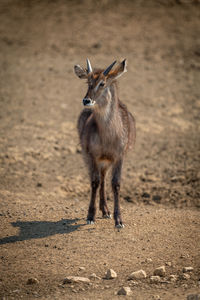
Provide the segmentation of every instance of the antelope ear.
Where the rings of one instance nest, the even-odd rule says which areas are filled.
[[[108,77],[109,78],[114,80],[115,79],[119,78],[123,73],[127,72],[127,62],[125,58],[114,70],[109,72]]]
[[[81,67],[79,65],[75,65],[74,67],[74,71],[77,76],[81,79],[86,79],[88,76],[87,72],[85,71],[87,70],[85,70]]]

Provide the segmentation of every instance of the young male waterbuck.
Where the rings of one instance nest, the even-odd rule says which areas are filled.
[[[86,108],[81,113],[78,122],[78,130],[83,153],[86,164],[88,166],[91,183],[91,198],[87,218],[87,223],[92,225],[95,221],[96,209],[96,205],[95,201],[98,188],[100,185],[100,210],[102,211],[103,217],[110,218],[111,216],[107,203],[105,191],[105,178],[109,167],[112,167],[112,188],[114,195],[114,214],[115,226],[119,228],[124,226],[122,220],[120,211],[119,196],[121,172],[124,155],[127,150],[134,144],[135,138],[135,122],[133,117],[124,104],[119,100],[116,79],[126,72],[126,60],[124,60],[115,67],[116,61],[104,70],[100,69],[92,69],[89,59],[87,59],[87,69],[82,68],[78,65],[74,65],[75,74],[81,79],[86,79],[88,84],[88,89],[86,95],[83,99],[83,104]]]

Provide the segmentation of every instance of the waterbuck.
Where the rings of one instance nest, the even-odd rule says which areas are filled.
[[[86,95],[83,99],[83,104],[85,107],[81,113],[78,120],[78,130],[83,153],[86,164],[89,170],[91,185],[91,196],[87,218],[87,223],[92,225],[95,221],[96,209],[96,194],[100,185],[100,207],[103,217],[110,218],[111,216],[107,203],[105,191],[105,179],[108,169],[112,167],[112,188],[114,196],[114,214],[115,226],[118,228],[124,227],[122,220],[120,209],[119,198],[120,183],[122,166],[124,155],[129,148],[135,143],[135,122],[133,117],[124,104],[119,99],[116,79],[120,77],[126,70],[126,60],[124,60],[116,66],[116,60],[110,66],[105,69],[92,69],[89,59],[87,59],[87,68],[84,69],[78,65],[74,66],[75,74],[81,79],[86,79],[88,84],[88,89]]]

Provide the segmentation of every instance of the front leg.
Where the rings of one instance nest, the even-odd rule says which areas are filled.
[[[112,188],[114,196],[114,214],[115,226],[118,228],[122,228],[124,227],[121,216],[119,198],[120,184],[121,176],[122,164],[122,160],[120,160],[114,165],[112,173]]]
[[[96,165],[93,162],[91,169],[90,169],[91,187],[91,197],[88,211],[87,220],[87,224],[92,224],[95,222],[96,208],[96,198],[97,190],[99,186],[100,182],[100,178],[99,171]]]

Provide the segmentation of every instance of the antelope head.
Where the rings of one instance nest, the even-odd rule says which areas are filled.
[[[86,106],[92,107],[97,105],[101,106],[105,103],[106,95],[110,94],[109,89],[109,88],[113,81],[117,79],[119,77],[125,72],[126,72],[126,67],[127,63],[125,59],[114,68],[116,61],[115,61],[105,69],[103,70],[97,71],[93,70],[90,62],[88,58],[87,61],[87,65],[86,69],[85,69],[78,65],[75,65],[74,68],[75,74],[81,79],[86,79],[88,84],[88,89],[86,94],[84,98],[83,99],[83,105]]]

